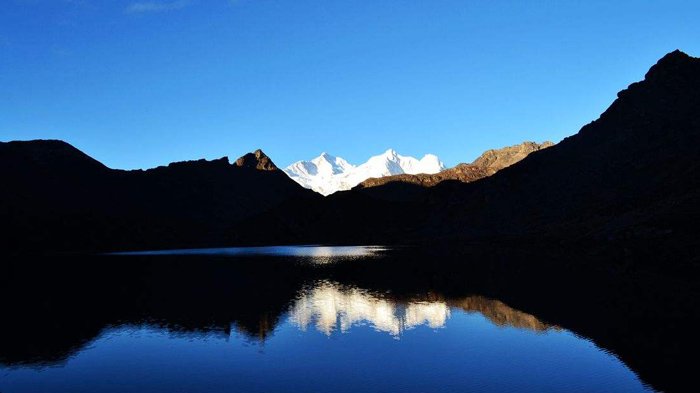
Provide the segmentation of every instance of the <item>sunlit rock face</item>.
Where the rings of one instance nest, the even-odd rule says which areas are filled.
[[[346,332],[354,325],[368,324],[378,331],[385,332],[397,337],[404,331],[422,325],[426,325],[432,328],[438,328],[443,327],[450,316],[450,310],[447,304],[441,301],[431,302],[408,302],[401,304],[357,288],[343,287],[335,283],[323,282],[311,289],[303,292],[290,309],[290,321],[302,330],[306,330],[312,325],[320,332],[329,335],[335,331]]]

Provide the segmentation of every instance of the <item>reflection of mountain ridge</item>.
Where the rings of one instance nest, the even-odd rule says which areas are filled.
[[[376,293],[357,287],[344,285],[334,282],[322,280],[303,290],[290,308],[289,315],[290,322],[305,332],[312,325],[320,332],[330,336],[333,332],[348,333],[353,326],[367,324],[377,331],[386,332],[393,336],[399,337],[406,331],[422,325],[435,329],[444,327],[451,314],[451,308],[457,308],[470,313],[478,313],[496,326],[531,330],[541,332],[556,328],[541,321],[532,315],[512,308],[500,301],[480,296],[471,296],[460,298],[445,298],[441,296],[420,296],[403,299],[392,298],[386,294]]]
[[[452,307],[457,307],[467,312],[476,312],[482,315],[495,325],[502,327],[510,327],[531,330],[541,332],[551,329],[559,329],[559,327],[542,322],[533,315],[514,309],[499,300],[490,299],[482,296],[472,296],[461,299],[449,300],[446,303]]]
[[[304,289],[290,309],[290,321],[302,330],[306,331],[309,326],[314,325],[318,331],[330,336],[335,330],[346,334],[353,325],[367,323],[378,331],[386,332],[394,336],[399,336],[405,331],[421,325],[427,325],[432,328],[439,328],[444,326],[450,315],[449,307],[443,302],[408,301],[400,302],[384,296],[379,296],[361,288],[344,286],[337,283],[325,281],[320,281],[310,289]]]
[[[251,263],[233,267],[223,259],[221,264],[207,260],[196,263],[191,258],[182,263],[176,258],[134,258],[132,263],[114,257],[89,260],[87,264],[73,262],[34,266],[28,263],[17,266],[2,287],[5,299],[11,297],[15,300],[6,310],[7,324],[0,326],[0,362],[9,365],[47,365],[60,363],[101,335],[106,329],[121,326],[149,326],[166,331],[170,334],[213,334],[227,336],[235,331],[255,341],[266,341],[286,313],[293,324],[304,330],[311,326],[328,335],[335,331],[346,332],[354,325],[368,324],[375,329],[398,337],[405,331],[423,325],[436,329],[444,326],[450,315],[450,307],[459,307],[469,312],[477,311],[496,324],[539,330],[545,329],[546,325],[530,315],[513,309],[500,302],[481,297],[443,296],[427,289],[401,296],[363,288],[360,283],[344,284],[324,279],[311,281],[311,286],[303,283],[319,271],[311,267],[299,277],[299,267],[286,261],[279,263]],[[44,273],[39,277],[32,273],[39,270]]]

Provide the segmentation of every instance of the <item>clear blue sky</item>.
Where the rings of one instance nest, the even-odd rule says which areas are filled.
[[[473,159],[483,150],[530,140],[560,140],[595,118],[612,102],[617,91],[638,80],[664,54],[677,48],[700,57],[700,1],[557,1],[383,0],[379,1],[233,0],[116,1],[94,0],[4,0],[0,6],[0,140],[51,138],[64,139],[113,168],[143,168],[186,159],[236,157],[260,147],[280,166],[328,152],[358,163],[391,147],[406,155],[438,154],[448,166]]]

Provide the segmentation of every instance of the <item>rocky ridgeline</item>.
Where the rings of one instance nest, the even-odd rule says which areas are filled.
[[[359,184],[356,188],[360,189],[380,186],[392,182],[403,182],[428,187],[433,186],[445,180],[454,180],[464,182],[471,182],[492,175],[500,170],[516,163],[528,156],[531,153],[555,145],[548,141],[541,143],[531,142],[527,141],[520,144],[499,149],[492,149],[485,152],[473,162],[469,164],[463,163],[435,174],[419,174],[413,175],[405,174],[368,179]]]

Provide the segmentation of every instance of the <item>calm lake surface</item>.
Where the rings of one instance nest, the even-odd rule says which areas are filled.
[[[321,265],[343,262],[349,256],[368,264],[381,247],[307,247],[264,249],[250,260],[251,249],[205,250],[205,255],[227,255],[214,263],[197,260],[148,262],[148,258],[134,261],[135,255],[111,257],[93,261],[113,268],[103,282],[88,285],[82,273],[72,273],[71,292],[63,298],[53,288],[21,301],[25,310],[37,304],[48,311],[31,326],[2,333],[16,335],[1,342],[0,392],[337,392],[502,392],[506,391],[567,392],[651,392],[623,362],[586,339],[496,299],[476,294],[462,295],[417,287],[397,288],[392,285],[361,284],[348,273],[327,272],[316,268],[302,275],[277,263],[280,257],[318,258]],[[126,264],[131,272],[120,278],[119,267]],[[204,254],[188,249],[182,254]],[[149,263],[148,270],[135,268]]]
[[[336,246],[314,245],[291,245],[287,246],[234,247],[216,248],[178,249],[169,250],[135,251],[112,253],[112,255],[135,256],[224,256],[232,257],[237,256],[260,257],[289,257],[308,258],[310,262],[319,263],[337,262],[348,259],[367,258],[379,255],[384,252],[391,251],[388,247],[374,245],[362,246]]]

